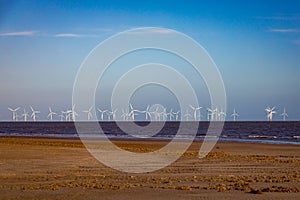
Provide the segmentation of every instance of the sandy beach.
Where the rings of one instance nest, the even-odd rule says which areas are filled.
[[[202,159],[196,157],[201,144],[195,142],[181,158],[166,168],[153,172],[141,174],[132,174],[119,172],[104,165],[91,156],[80,141],[75,139],[62,139],[11,137],[0,137],[0,199],[174,199],[289,199],[298,199],[300,194],[300,149],[298,145],[261,144],[229,142],[219,142],[208,156]],[[113,141],[120,147],[129,151],[144,152],[162,147],[166,143],[162,141]]]

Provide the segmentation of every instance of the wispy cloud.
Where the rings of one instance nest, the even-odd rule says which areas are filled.
[[[61,33],[59,34],[54,34],[53,37],[68,37],[72,38],[73,36],[73,38],[86,37],[97,37],[100,35],[92,34],[83,34],[67,33]]]
[[[300,32],[300,30],[296,29],[270,29],[267,31],[271,32],[282,33],[295,33]]]
[[[34,36],[36,33],[36,31],[21,31],[17,32],[12,32],[0,33],[0,36],[8,36],[6,37],[13,36]]]
[[[127,32],[127,34],[173,34],[176,32],[174,31],[169,29],[157,28],[138,28],[138,29]]]

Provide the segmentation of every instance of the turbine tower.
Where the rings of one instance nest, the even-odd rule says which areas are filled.
[[[211,114],[213,114],[213,110],[209,108],[207,108],[207,121],[209,121],[213,119],[213,115]]]
[[[169,121],[172,121],[172,117],[173,118],[175,113],[172,111],[172,108],[168,114],[169,116]]]
[[[113,111],[109,112],[109,116],[112,116],[112,120],[115,121],[116,121],[116,113],[118,109],[117,108]]]
[[[179,112],[181,111],[176,111],[178,112],[173,112],[173,113],[175,116],[175,120],[178,121],[179,117]]]
[[[60,121],[64,121],[63,120],[65,116],[64,115],[64,111],[61,111],[61,114],[59,115],[60,119]]]
[[[272,109],[269,107],[268,106],[265,110],[267,113],[268,121],[272,121],[273,119],[273,114],[277,113],[276,112],[274,109],[276,108],[274,106]]]
[[[27,119],[29,116],[28,112],[25,111],[25,108],[24,111],[22,115],[23,118],[26,123]]]
[[[132,104],[130,104],[130,108],[131,110],[129,114],[130,115],[133,122],[135,121],[135,113],[137,112],[141,112],[138,110],[133,109],[133,108]]]
[[[92,112],[91,112],[93,107],[92,106],[87,110],[85,110],[81,112],[87,113],[87,119],[89,122],[92,118]]]
[[[184,116],[186,119],[186,121],[189,121],[189,117],[191,117],[191,116],[188,111],[188,110],[187,108],[186,113]]]
[[[101,114],[100,119],[101,117],[101,121],[105,120],[104,119],[104,113],[108,112],[108,110],[102,110],[98,108],[97,109]]]
[[[165,121],[167,120],[167,115],[168,115],[165,107],[161,113],[158,113],[162,116],[162,120]]]
[[[50,118],[50,121],[53,121],[53,115],[58,115],[50,109],[52,108],[50,106],[49,109],[49,113],[47,117]],[[24,111],[25,113],[25,110]]]
[[[197,112],[199,109],[199,112],[202,107],[197,106],[199,107],[194,107],[191,105],[189,105],[190,107],[194,112],[193,117],[194,117],[194,121],[197,121]],[[200,117],[201,119],[201,116]]]
[[[221,119],[221,114],[219,110],[218,109],[217,107],[214,111],[213,109],[213,114],[215,114],[215,119],[216,121],[220,121]]]
[[[37,114],[38,114],[41,112],[39,111],[34,110],[32,106],[30,106],[32,112],[31,116],[33,121],[36,121]]]
[[[125,113],[124,109],[122,109],[122,113],[121,118],[122,116],[124,121],[128,121],[128,119],[130,116],[130,114],[126,111]]]
[[[233,114],[230,116],[233,117],[233,120],[236,121],[236,118],[239,116],[235,109],[234,107]]]
[[[224,110],[221,109],[220,114],[220,119],[221,121],[225,121],[226,119],[226,113],[222,111]]]
[[[76,116],[77,118],[78,114],[75,110],[75,103],[72,107],[71,114],[72,121],[75,122],[76,120]]]
[[[141,113],[145,113],[145,120],[148,121],[148,117],[152,118],[151,117],[151,114],[149,110],[150,106],[151,105],[148,105],[145,111],[141,111]]]
[[[8,106],[8,111],[9,109],[12,113],[12,121],[17,121],[17,116],[16,112],[21,108],[19,107],[18,107],[14,109],[13,109],[9,107]]]
[[[286,117],[288,117],[288,115],[286,111],[286,108],[284,106],[284,110],[282,114],[280,115],[283,116],[283,121],[286,121]]]
[[[160,113],[158,112],[159,108],[159,106],[157,105],[155,110],[152,112],[151,112],[154,116],[155,117],[155,121],[160,121]]]

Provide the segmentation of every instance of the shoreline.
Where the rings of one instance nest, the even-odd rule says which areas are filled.
[[[231,143],[239,143],[254,144],[258,144],[279,145],[293,145],[297,146],[300,145],[300,141],[294,141],[274,140],[267,140],[261,139],[263,140],[255,139],[251,139],[231,138],[219,138],[217,142],[226,143],[226,142]],[[14,138],[27,139],[25,138],[32,139],[40,139],[67,140],[75,140],[81,141],[81,139],[78,135],[78,137],[61,137],[41,136],[1,136],[0,134],[0,139],[3,138]],[[148,139],[129,138],[113,137],[110,137],[106,138],[112,141],[147,141],[152,142],[150,141],[157,142],[161,141],[164,142],[168,142],[172,140],[168,138],[157,138],[153,137]],[[202,143],[204,139],[197,139],[197,138],[192,142],[195,143],[195,142]],[[103,139],[101,138],[96,138],[101,140]],[[180,140],[176,140],[176,141],[180,141]],[[94,138],[90,139],[93,140],[93,139]],[[182,141],[186,141],[184,140],[182,140]]]

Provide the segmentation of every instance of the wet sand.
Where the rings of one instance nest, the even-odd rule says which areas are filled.
[[[79,140],[69,139],[32,138],[13,137],[0,137],[0,199],[137,199],[244,199],[298,199],[300,195],[300,145],[278,145],[230,142],[219,142],[208,156],[202,159],[197,158],[200,143],[194,143],[188,151],[179,159],[168,167],[154,172],[139,174],[123,173],[107,167],[92,157]],[[166,142],[160,141],[143,142],[139,141],[113,141],[120,147],[129,151],[140,152],[147,152],[164,146]]]

